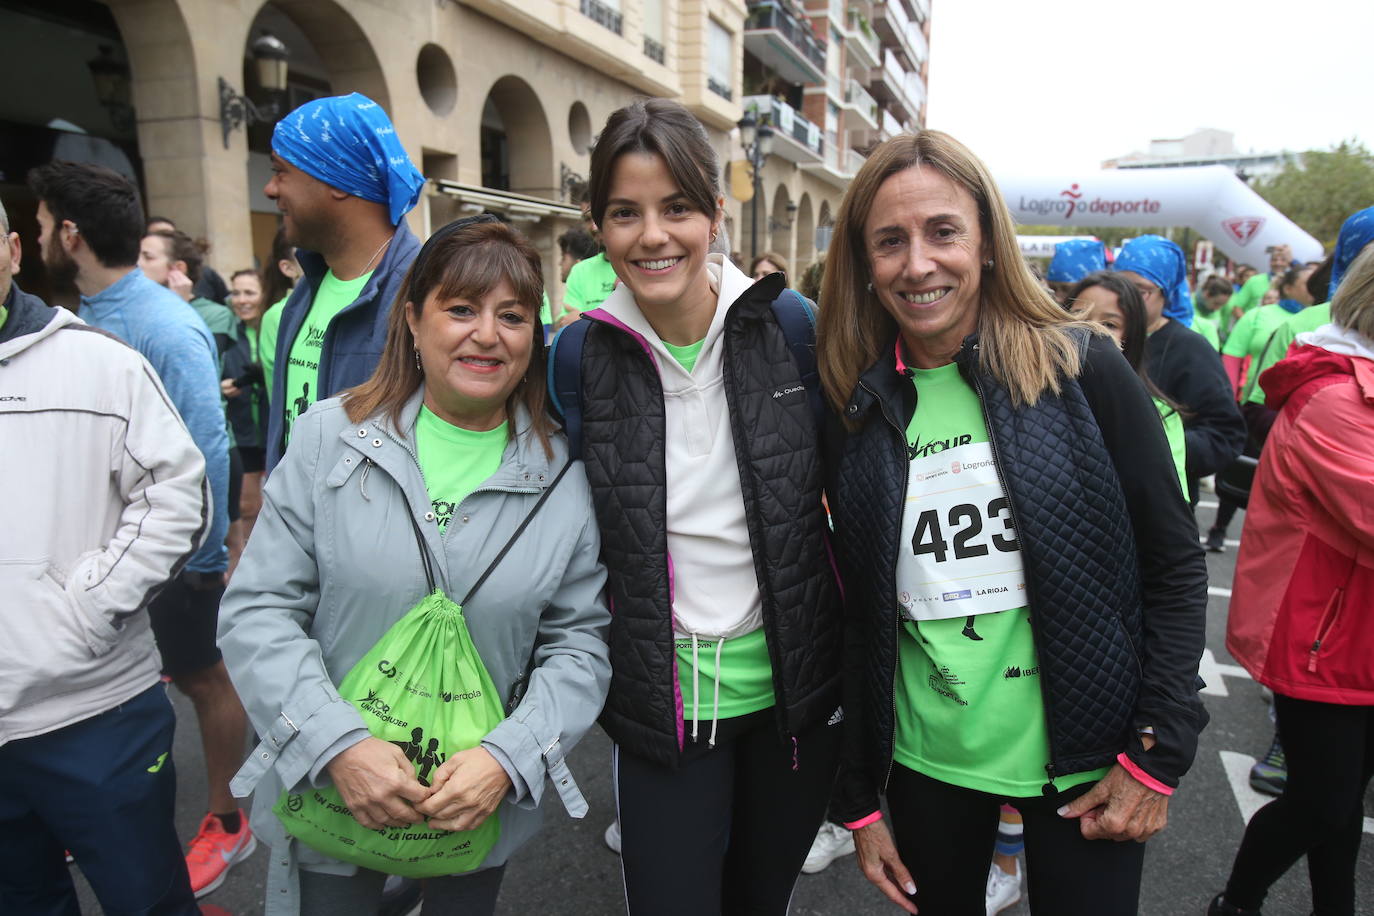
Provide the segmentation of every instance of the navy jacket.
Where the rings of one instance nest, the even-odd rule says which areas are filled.
[[[1206,565],[1157,413],[1143,386],[1110,339],[1098,335],[1085,342],[1082,373],[1031,406],[1016,405],[1006,389],[978,369],[977,337],[969,337],[955,361],[982,403],[997,468],[1010,497],[1025,569],[1049,733],[1046,792],[1053,792],[1055,777],[1109,765],[1124,751],[1135,765],[1168,786],[1175,786],[1191,764],[1206,716],[1197,693],[1198,662],[1204,645],[1207,586]],[[916,391],[896,370],[892,347],[864,374],[844,413],[861,427],[851,432],[834,419],[828,430],[827,484],[841,574],[846,587],[845,760],[833,811],[849,823],[875,811],[891,768],[898,630],[895,572],[908,470],[905,430],[916,408]],[[1153,726],[1159,744],[1146,754],[1135,732]]]
[[[388,315],[411,264],[419,253],[420,243],[403,220],[372,275],[355,301],[336,315],[326,330],[319,362],[316,402],[369,379],[378,363],[387,334]],[[267,437],[266,469],[270,472],[280,459],[284,450],[287,361],[292,345],[306,318],[328,266],[320,254],[299,248],[295,253],[304,275],[284,305],[276,347],[276,360]]]

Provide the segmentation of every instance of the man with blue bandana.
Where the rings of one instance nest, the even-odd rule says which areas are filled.
[[[1057,244],[1046,274],[1046,279],[1056,300],[1061,306],[1068,307],[1067,296],[1077,282],[1089,274],[1106,269],[1105,246],[1101,241],[1094,239],[1070,239]]]
[[[1114,266],[1140,293],[1145,305],[1148,338],[1146,346],[1147,372],[1152,381],[1167,398],[1183,408],[1189,502],[1196,504],[1198,479],[1221,471],[1241,453],[1246,441],[1246,428],[1219,355],[1203,336],[1188,329],[1194,310],[1186,278],[1186,258],[1177,244],[1157,235],[1146,235],[1127,241]]]
[[[359,93],[314,100],[293,111],[275,126],[272,144],[272,177],[263,192],[278,204],[287,241],[293,245],[304,276],[283,307],[276,348],[266,461],[269,473],[288,445],[292,423],[313,403],[366,380],[374,371],[387,335],[386,322],[394,298],[421,245],[403,221],[418,200],[425,181],[404,150],[387,115],[378,104]]]

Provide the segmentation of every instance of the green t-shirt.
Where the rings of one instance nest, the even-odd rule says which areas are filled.
[[[1220,332],[1215,313],[1208,315],[1195,307],[1192,329],[1200,334],[1217,350],[1221,350]]]
[[[553,323],[553,319],[550,300],[545,290],[542,297],[542,302],[540,312],[540,321],[546,328]]]
[[[0,304],[0,329],[2,329],[8,317],[8,311],[6,307]]]
[[[259,333],[258,356],[264,370],[265,384],[269,402],[273,388],[273,373],[279,328],[285,303],[289,297],[289,294],[265,310],[260,322]]]
[[[723,640],[710,637],[698,637],[696,651],[696,682],[694,686],[694,663],[693,641],[691,637],[675,639],[679,685],[683,700],[684,717],[689,721],[710,721],[713,717],[721,719],[737,717],[769,708],[774,704],[772,668],[764,631],[761,627],[744,635]],[[717,647],[719,651],[719,706],[715,704]]]
[[[1258,273],[1247,280],[1242,286],[1240,290],[1233,294],[1224,309],[1225,313],[1224,327],[1233,328],[1238,320],[1232,317],[1232,309],[1239,307],[1247,314],[1260,304],[1271,283],[1271,277],[1266,273]]]
[[[417,458],[431,501],[436,523],[444,533],[462,501],[499,468],[508,440],[508,422],[488,431],[472,431],[452,425],[422,406],[417,418],[415,433]]]
[[[371,271],[349,281],[338,280],[331,270],[326,272],[316,293],[310,309],[297,334],[288,353],[284,402],[286,438],[289,442],[290,433],[295,421],[316,401],[333,393],[318,391],[318,371],[320,355],[328,326],[335,316],[355,300],[371,276]]]
[[[1024,592],[1024,576],[1006,497],[991,465],[987,431],[978,397],[953,364],[914,372],[919,404],[906,433],[913,471],[903,528],[904,543],[910,529],[911,558],[904,553],[898,564],[899,668],[895,695],[896,728],[894,758],[900,764],[946,783],[1013,797],[1039,796],[1048,779],[1049,746],[1037,654],[1027,606],[1013,606]],[[907,614],[928,614],[928,606],[970,607],[965,601],[985,602],[977,615],[913,620]],[[1101,777],[1105,770],[1055,776],[1059,790]],[[967,582],[991,586],[960,589]],[[989,564],[1000,567],[996,576],[986,570]]]
[[[1265,392],[1257,382],[1262,373],[1286,356],[1289,348],[1299,334],[1316,329],[1331,322],[1330,302],[1308,307],[1292,315],[1274,329],[1256,362],[1252,366],[1248,383],[1242,398],[1243,403],[1265,404]]]
[[[618,278],[603,251],[602,252],[594,256],[580,261],[572,267],[565,285],[565,307],[570,310],[585,311],[598,307],[614,290]]]
[[[1297,313],[1290,312],[1278,304],[1259,307],[1248,312],[1236,323],[1222,350],[1223,355],[1241,358],[1248,357],[1255,360],[1259,357],[1273,332]]]
[[[1188,483],[1186,471],[1186,446],[1184,429],[1181,415],[1166,403],[1155,397],[1154,403],[1160,416],[1170,448],[1172,457],[1178,473],[1183,493],[1188,495]]]
[[[690,374],[693,370],[704,343],[704,338],[694,343],[683,346],[676,345],[663,341],[665,347],[678,363]]]

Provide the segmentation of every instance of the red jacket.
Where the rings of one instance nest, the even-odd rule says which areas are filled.
[[[1328,325],[1260,376],[1267,403],[1280,411],[1264,449],[1246,515],[1229,614],[1226,648],[1259,682],[1289,697],[1337,704],[1374,706],[1374,351],[1367,340]]]

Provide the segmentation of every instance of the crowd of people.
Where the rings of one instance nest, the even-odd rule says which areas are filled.
[[[380,106],[358,94],[309,101],[275,126],[267,193],[282,215],[269,259],[219,274],[171,219],[146,216],[134,185],[100,166],[55,161],[31,173],[44,269],[81,292],[77,311],[50,307],[16,283],[23,243],[0,211],[0,466],[14,469],[0,556],[7,639],[0,654],[0,912],[77,913],[69,856],[108,913],[188,914],[262,843],[270,847],[265,912],[372,916],[389,901],[423,899],[423,913],[493,913],[509,859],[537,835],[550,788],[571,817],[589,813],[567,755],[596,723],[611,737],[615,811],[604,811],[630,914],[787,913],[797,878],[852,852],[877,901],[937,916],[992,915],[1027,894],[1033,914],[1123,916],[1138,910],[1145,843],[1161,831],[1209,719],[1199,694],[1208,597],[1205,550],[1224,551],[1233,514],[1247,508],[1227,632],[1227,648],[1272,693],[1276,736],[1251,781],[1277,798],[1254,816],[1209,916],[1257,915],[1273,882],[1306,855],[1316,915],[1353,916],[1363,793],[1374,771],[1374,629],[1362,613],[1374,588],[1374,206],[1352,215],[1325,264],[1296,264],[1281,245],[1264,272],[1191,274],[1184,250],[1164,236],[1062,243],[1043,275],[1023,257],[999,187],[974,152],[937,130],[901,135],[875,146],[838,207],[830,250],[793,282],[783,255],[763,251],[743,270],[725,229],[720,163],[702,125],[678,102],[643,99],[612,113],[593,146],[583,225],[558,237],[563,296],[551,302],[539,251],[498,214],[464,217],[419,240],[406,221],[424,185]],[[209,797],[186,851],[174,831],[173,717],[166,682],[189,698],[200,728]],[[1220,507],[1203,540],[1194,511],[1215,478]]]

